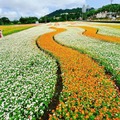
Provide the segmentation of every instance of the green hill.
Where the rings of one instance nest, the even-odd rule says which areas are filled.
[[[82,8],[64,9],[66,10],[60,9],[55,11],[41,18],[40,17],[40,22],[46,22],[44,21],[48,22],[52,22],[63,21],[72,21],[77,20],[81,18],[86,19],[98,13],[107,11],[108,12],[114,12],[118,15],[120,15],[120,4],[108,4],[110,5],[106,5],[102,7],[95,10],[94,8],[87,9],[87,12],[83,14],[82,12]]]

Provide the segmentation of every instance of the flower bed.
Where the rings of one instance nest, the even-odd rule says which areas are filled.
[[[97,35],[98,34],[100,34],[109,36],[120,37],[120,30],[115,28],[112,28],[108,26],[109,27],[105,26],[91,26],[94,27],[97,29],[98,29]]]
[[[65,45],[75,48],[81,51],[81,52],[89,54],[90,56],[97,60],[104,66],[105,66],[106,72],[108,72],[112,74],[114,78],[118,79],[117,80],[117,84],[120,85],[120,73],[119,75],[120,69],[120,45],[118,44],[111,43],[100,41],[96,39],[91,38],[83,35],[82,34],[84,31],[84,29],[76,28],[67,28],[68,30],[66,32],[59,34],[55,36],[55,39],[62,44]]]
[[[101,34],[109,36],[120,37],[120,31],[119,28],[120,30],[120,25],[118,24],[109,24],[105,23],[107,24],[103,23],[101,25],[101,23],[87,22],[72,22],[71,21],[70,26],[85,26],[92,27],[97,29],[97,34]],[[96,30],[95,31],[96,33]]]
[[[118,119],[119,117],[119,106],[118,108],[119,100],[118,93],[116,89],[115,88],[115,84],[105,75],[103,67],[101,67],[90,58],[86,55],[80,53],[70,48],[65,47],[58,44],[53,40],[53,36],[61,32],[65,31],[65,29],[60,28],[56,28],[57,31],[45,34],[40,37],[37,42],[43,49],[48,51],[50,52],[59,60],[62,72],[63,85],[63,89],[59,98],[60,103],[59,104],[56,109],[51,111],[53,112],[49,114],[49,119],[52,120],[56,120],[63,119],[67,120],[71,119],[73,120],[80,119],[78,120],[85,119],[97,119],[95,120],[102,119]],[[68,41],[70,40],[72,35],[66,35],[70,37]],[[66,36],[62,36],[66,42]],[[65,34],[63,33],[62,33],[58,35]]]
[[[51,58],[42,52],[37,48],[35,40],[36,40],[38,36],[50,31],[47,26],[39,26],[14,34],[5,37],[0,40],[0,120],[15,120],[22,119],[26,120],[30,119],[31,120],[38,119],[44,114],[44,110],[48,107],[48,105],[54,94],[56,81],[57,77],[56,73],[57,71],[57,66],[56,61]]]
[[[97,34],[97,29],[92,27],[84,26],[79,26],[82,28],[86,30],[83,34],[87,36],[91,37],[102,40],[109,42],[111,42],[120,43],[120,37],[116,37],[103,35],[101,34]]]

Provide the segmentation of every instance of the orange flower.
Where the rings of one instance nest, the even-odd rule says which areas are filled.
[[[84,112],[86,111],[90,114],[88,115],[93,115],[94,112],[103,110],[103,108],[106,112],[107,110],[106,106],[110,106],[108,111],[113,112],[113,108],[117,109],[115,110],[116,114],[119,110],[118,103],[119,102],[115,100],[118,95],[117,90],[113,87],[114,83],[105,75],[103,67],[101,67],[94,61],[89,57],[86,55],[80,53],[70,48],[68,48],[57,43],[53,40],[53,36],[61,32],[65,31],[65,29],[61,28],[51,28],[57,30],[54,32],[48,33],[43,35],[37,40],[37,44],[42,48],[52,53],[59,61],[61,68],[62,71],[63,87],[62,93],[59,98],[60,98],[60,102],[58,106],[56,111],[52,111],[56,114],[50,116],[50,120],[53,117],[57,119],[58,116],[62,118],[62,117],[65,118],[67,114],[67,116],[77,117],[77,120],[80,116],[80,120],[84,115],[84,118],[88,114]],[[102,119],[104,115],[101,111],[101,113],[98,112],[97,115],[96,120],[100,118],[101,119]]]
[[[118,37],[110,36],[99,34],[97,33],[97,29],[95,28],[90,27],[86,26],[79,26],[87,31],[83,32],[83,34],[87,36],[96,38],[102,40],[110,42],[113,42],[120,43],[120,38]]]

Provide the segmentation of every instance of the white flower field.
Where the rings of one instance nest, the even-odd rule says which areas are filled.
[[[99,29],[98,33],[100,34],[112,36],[120,37],[120,30],[118,29],[113,28],[111,29],[110,27],[102,26],[96,26],[94,27]]]
[[[35,40],[36,40],[38,36],[51,31],[45,26],[38,26],[18,33],[7,36],[1,39],[0,40],[0,120],[14,120],[16,117],[16,120],[24,119],[28,119],[28,115],[29,115],[33,118],[38,118],[42,115],[44,110],[48,105],[48,104],[53,96],[56,82],[57,74],[56,76],[57,66],[55,60],[54,60],[39,50],[36,46]]]

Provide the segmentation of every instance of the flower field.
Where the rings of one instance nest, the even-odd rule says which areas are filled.
[[[50,120],[55,120],[64,119],[68,120],[70,119],[74,120],[79,119],[111,119],[109,118],[118,119],[119,117],[119,99],[117,90],[115,89],[115,85],[110,79],[105,76],[103,67],[98,66],[93,60],[86,55],[80,53],[76,51],[66,47],[60,45],[55,42],[52,37],[57,34],[66,30],[65,29],[59,28],[58,28],[56,32],[47,33],[42,36],[38,39],[38,44],[44,49],[51,52],[60,62],[62,72],[63,84],[63,89],[59,98],[60,102],[55,111],[53,110],[49,117]]]
[[[72,22],[68,25],[73,26],[86,26],[90,27],[97,28],[97,33],[100,34],[107,35],[111,36],[120,37],[120,25],[118,24],[114,24],[112,23],[113,24],[109,23],[105,24],[107,23],[102,23],[101,25],[101,23],[87,22],[80,22],[82,23],[78,22]],[[67,24],[66,26],[68,26]]]
[[[39,27],[35,27],[15,34],[7,36],[1,39],[0,40],[0,120],[18,120],[22,119],[26,120],[31,119],[37,119],[43,114],[49,103],[54,94],[57,75],[56,76],[57,66],[55,60],[54,60],[42,52],[36,47],[35,40],[36,40],[38,36],[50,31],[47,27],[43,26]]]
[[[107,35],[116,37],[120,37],[120,30],[119,29],[115,29],[118,27],[114,28],[112,28],[112,30],[110,26],[101,26],[93,25],[95,26],[91,26],[97,28],[98,30],[98,34]]]
[[[4,37],[0,39],[0,120],[48,120],[46,119],[53,120],[120,120],[120,100],[119,96],[120,76],[120,46],[119,27],[115,24],[90,23],[88,22],[61,22],[59,23],[54,23],[42,24],[17,33],[12,34]],[[85,29],[89,29],[87,34],[93,35],[93,30],[98,30],[98,35],[101,35],[103,37],[96,37],[95,31],[93,36],[87,36],[82,33],[85,33]],[[113,40],[111,43],[111,39]]]
[[[87,36],[96,38],[102,40],[110,42],[113,42],[120,43],[120,37],[118,38],[119,37],[108,36],[99,34],[95,34],[97,33],[97,29],[92,27],[84,26],[79,26],[82,28],[86,30],[83,34]]]
[[[97,25],[102,26],[110,27],[118,29],[120,29],[120,25],[118,24],[116,24],[112,23],[113,24],[109,23],[105,24],[107,23],[101,23],[103,24],[98,23],[94,24],[93,22],[93,25]]]
[[[120,86],[120,73],[119,75],[120,71],[120,45],[118,44],[106,42],[103,42],[97,39],[87,37],[87,36],[82,35],[82,34],[84,31],[84,29],[74,28],[67,28],[68,30],[66,32],[59,34],[55,36],[55,40],[56,40],[60,43],[64,45],[66,45],[79,50],[90,55],[92,57],[97,60],[106,67],[106,72],[109,72],[113,74],[113,78],[116,77],[118,85]],[[111,50],[112,48],[112,52]]]
[[[3,36],[5,36],[13,33],[18,32],[22,30],[24,30],[35,26],[35,24],[31,24],[33,25],[10,25],[6,26],[8,25],[4,26],[0,26],[0,30],[4,31],[3,32]]]

